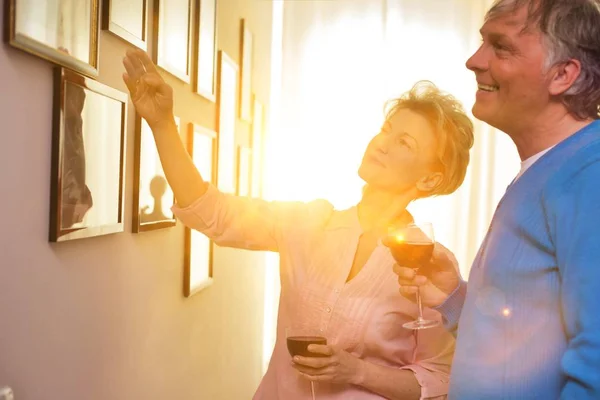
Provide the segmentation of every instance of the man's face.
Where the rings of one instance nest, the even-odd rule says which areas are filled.
[[[466,63],[467,68],[475,73],[478,84],[478,89],[472,114],[477,118],[508,133],[516,127],[525,127],[532,123],[549,105],[550,99],[548,88],[549,82],[544,66],[546,54],[542,41],[542,35],[537,28],[531,27],[524,32],[527,15],[527,7],[523,7],[515,13],[500,16],[486,22],[481,29],[482,45]]]

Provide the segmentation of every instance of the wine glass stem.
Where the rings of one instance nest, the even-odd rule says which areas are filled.
[[[418,309],[418,316],[417,321],[418,323],[422,323],[423,319],[422,312],[422,305],[420,293],[420,289],[418,286],[416,293],[416,298]]]
[[[312,380],[310,383],[311,384],[311,388],[312,400],[316,400],[315,394],[315,390],[314,383]]]

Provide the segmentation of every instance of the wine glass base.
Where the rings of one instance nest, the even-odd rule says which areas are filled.
[[[439,321],[431,320],[417,320],[409,322],[402,324],[404,328],[416,330],[422,329],[426,329],[435,327],[439,325]]]

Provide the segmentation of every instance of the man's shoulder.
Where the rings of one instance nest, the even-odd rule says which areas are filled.
[[[544,192],[550,197],[561,197],[582,187],[600,191],[600,129],[595,138],[587,142],[582,146],[578,148],[561,162],[560,167],[555,170],[550,179],[546,183]]]

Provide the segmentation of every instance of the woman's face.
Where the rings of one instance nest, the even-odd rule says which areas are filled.
[[[368,145],[358,172],[360,177],[368,184],[383,190],[398,193],[402,193],[416,189],[415,193],[431,191],[440,183],[443,175],[435,169],[437,162],[436,152],[437,148],[437,141],[435,131],[427,119],[420,114],[409,109],[399,109],[384,123],[379,134],[374,137]]]

